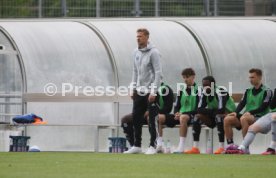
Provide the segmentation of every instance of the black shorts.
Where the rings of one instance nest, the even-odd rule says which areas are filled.
[[[216,127],[216,116],[215,112],[213,112],[209,114],[205,114],[205,116],[206,116],[210,119],[211,123],[212,124],[207,123],[209,124],[205,123],[201,123],[212,129]]]
[[[176,126],[174,125],[179,125],[180,124],[179,120],[175,120],[175,116],[172,114],[166,114],[165,117],[165,121],[164,125],[167,125],[165,126],[172,128]]]
[[[164,122],[164,124],[168,127],[172,128],[176,126],[174,125],[180,125],[180,121],[175,119],[175,115],[171,114],[166,114],[165,124]],[[186,124],[191,125],[192,125],[194,116],[189,114],[190,119],[188,123]]]

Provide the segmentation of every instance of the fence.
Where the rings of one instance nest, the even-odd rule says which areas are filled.
[[[184,16],[267,16],[276,15],[276,0],[26,0],[22,1],[14,0],[0,0],[0,18],[37,18],[68,17],[160,17],[171,16],[175,17],[179,16],[183,17]]]

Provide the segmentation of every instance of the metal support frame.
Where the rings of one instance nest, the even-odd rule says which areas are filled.
[[[42,0],[38,0],[38,18],[42,18]]]
[[[272,15],[275,16],[276,16],[276,0],[273,0],[272,3]]]
[[[100,6],[101,8],[100,4],[100,0],[96,0],[96,16],[98,19],[101,15],[100,14],[101,9]]]
[[[204,7],[205,13],[205,15],[208,16],[210,15],[210,1],[208,0],[204,0],[204,5],[205,9]]]
[[[136,17],[140,17],[141,13],[140,6],[140,0],[134,0],[134,16]]]
[[[214,16],[218,16],[218,0],[214,0]]]
[[[61,6],[62,12],[62,16],[65,17],[67,16],[67,1],[65,0],[61,0]]]
[[[155,0],[155,17],[159,17],[160,15],[160,0]]]

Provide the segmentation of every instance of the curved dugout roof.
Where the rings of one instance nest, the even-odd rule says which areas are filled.
[[[198,45],[191,34],[184,28],[180,25],[176,23],[168,21],[152,20],[154,21],[136,21],[130,20],[128,21],[112,21],[108,22],[104,21],[89,21],[89,24],[95,27],[107,41],[114,56],[118,70],[119,82],[120,85],[127,85],[130,83],[131,79],[133,64],[132,53],[137,46],[136,39],[136,29],[143,27],[148,28],[150,32],[150,40],[159,50],[161,54],[161,59],[163,66],[164,81],[172,86],[176,90],[176,82],[182,82],[181,73],[184,67],[193,67],[197,72],[198,78],[200,78],[206,74],[205,63],[202,54]]]
[[[0,48],[1,46],[2,50],[0,50],[0,92],[12,93],[15,92],[21,92],[22,82],[20,64],[19,66],[19,62],[17,59],[17,53],[14,49],[14,47],[9,40],[7,36],[3,33],[1,33],[1,28],[0,30]]]
[[[276,25],[274,22],[266,20],[180,20],[179,22],[191,30],[204,48],[209,62],[212,74],[214,75],[219,85],[228,86],[228,82],[233,82],[233,88],[234,92],[242,92],[249,86],[249,82],[246,82],[248,77],[248,70],[251,68],[261,68],[264,72],[264,83],[273,88],[275,87],[276,79],[276,74],[274,69],[276,64],[275,60],[276,52],[275,48],[276,44]]]
[[[61,92],[62,83],[69,83],[73,86],[92,86],[90,87],[115,85],[114,70],[108,54],[103,43],[93,31],[88,27],[79,23],[67,21],[59,22],[35,21],[37,22],[23,21],[16,22],[0,22],[0,25],[9,36],[11,41],[13,41],[17,47],[25,69],[22,74],[26,79],[24,92],[29,93],[44,93],[44,86],[49,83],[53,83],[57,86],[58,92]],[[32,112],[39,113],[42,117],[46,118],[50,124],[60,123],[73,124],[110,123],[114,122],[112,110],[112,103],[44,103],[28,103],[25,112]],[[83,119],[75,119],[80,117]]]
[[[50,82],[58,84],[66,81],[76,85],[122,85],[128,85],[131,79],[132,63],[131,54],[136,45],[136,28],[145,27],[151,31],[150,40],[155,44],[162,54],[164,80],[176,89],[175,83],[182,81],[180,75],[181,70],[186,67],[194,67],[198,75],[198,81],[210,71],[216,78],[219,85],[225,85],[229,82],[233,82],[234,92],[241,92],[249,85],[245,81],[248,69],[252,67],[258,67],[263,69],[265,73],[265,82],[273,87],[276,78],[273,71],[273,65],[276,51],[274,47],[276,42],[276,23],[268,20],[220,19],[209,20],[198,19],[171,19],[166,20],[162,19],[138,20],[134,19],[98,20],[80,20],[74,23],[70,20],[53,22],[45,21],[28,21],[0,22],[0,26],[7,32],[17,46],[25,67],[27,86],[27,92],[43,92],[43,86]]]
[[[171,19],[147,19],[79,20],[40,21],[1,21],[0,26],[10,39],[8,43],[5,35],[1,34],[1,43],[8,49],[12,48],[11,42],[18,49],[23,77],[26,86],[24,92],[37,93],[42,93],[46,83],[55,83],[60,91],[61,83],[72,83],[73,85],[106,86],[128,85],[131,80],[132,68],[132,53],[136,45],[136,29],[140,27],[148,28],[151,34],[150,39],[161,52],[163,66],[164,80],[176,90],[176,83],[182,81],[180,74],[181,70],[186,67],[192,67],[196,69],[198,82],[204,75],[212,73],[215,77],[219,85],[228,86],[228,82],[233,82],[233,92],[241,92],[249,86],[248,82],[244,82],[247,78],[248,69],[254,67],[263,68],[265,83],[274,88],[276,79],[274,62],[276,54],[276,25],[274,21],[255,19],[205,19]]]
[[[75,85],[88,85],[92,86],[101,85],[103,86],[114,85],[113,69],[109,59],[109,57],[103,43],[99,39],[96,34],[91,31],[88,27],[75,22],[1,22],[0,24],[8,33],[14,41],[23,59],[26,73],[27,83],[27,92],[43,92],[43,86],[50,82],[55,83],[60,91],[61,83],[69,82]]]

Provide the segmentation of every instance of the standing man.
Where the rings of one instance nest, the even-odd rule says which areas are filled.
[[[134,139],[134,145],[128,151],[124,152],[129,154],[140,153],[142,151],[141,147],[142,121],[144,117],[144,114],[148,109],[149,113],[149,128],[151,137],[150,142],[150,146],[146,153],[147,154],[154,154],[157,152],[155,148],[156,144],[157,132],[158,107],[156,104],[156,97],[157,91],[160,86],[162,78],[162,70],[160,58],[160,54],[157,48],[154,47],[149,41],[149,32],[146,28],[141,28],[137,30],[137,38],[138,48],[134,52],[133,56],[134,60],[133,73],[131,86],[132,90],[131,96],[133,100],[133,111]]]
[[[132,113],[130,113],[128,114],[123,116],[121,120],[121,126],[123,129],[123,131],[127,140],[129,143],[130,147],[133,147],[134,145],[134,136],[133,121],[133,117]],[[148,113],[147,111],[144,115],[143,122],[142,120],[142,125],[148,125]]]
[[[159,120],[161,116],[162,117],[166,118],[171,117],[174,121],[174,115],[170,114],[171,110],[172,110],[174,97],[173,91],[169,86],[164,84],[165,83],[161,83],[161,87],[159,88],[158,95],[157,104],[159,107]],[[132,113],[125,115],[121,120],[121,126],[131,147],[134,145],[134,135],[133,122],[133,118]],[[159,136],[157,140],[157,152],[161,152],[162,150],[162,135],[160,131],[160,126],[162,129],[163,123],[159,126]],[[144,118],[142,122],[142,125],[147,125],[148,123],[148,111],[146,111],[145,115],[144,113]],[[164,123],[169,127],[171,127],[170,121],[169,123]]]
[[[237,107],[236,111],[229,114],[225,117],[224,124],[225,135],[229,146],[226,151],[229,149],[231,150],[234,143],[233,140],[233,132],[232,128],[235,127],[239,130],[242,129],[242,135],[244,138],[250,125],[251,125],[257,120],[269,112],[269,104],[272,97],[272,91],[262,84],[262,70],[254,68],[249,70],[249,78],[250,82],[253,87],[246,90],[241,101]],[[244,114],[239,113],[245,108]],[[247,147],[247,151],[249,151]]]

